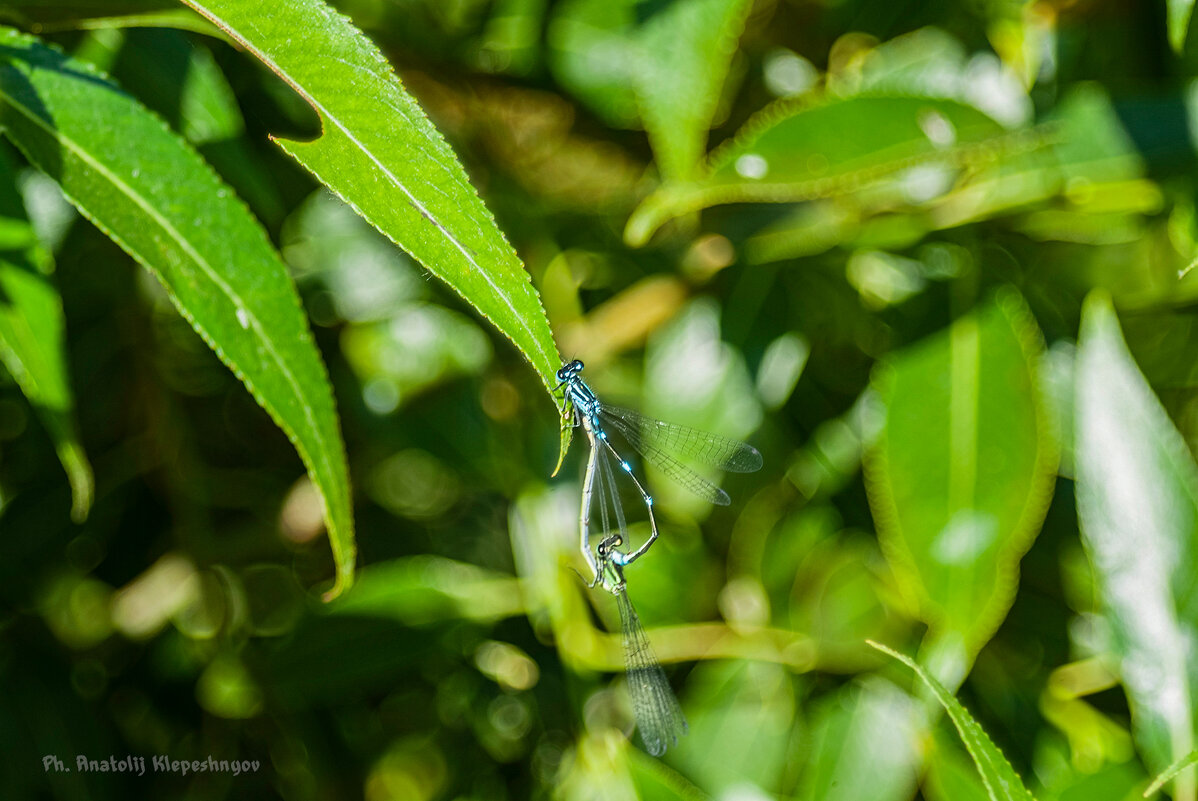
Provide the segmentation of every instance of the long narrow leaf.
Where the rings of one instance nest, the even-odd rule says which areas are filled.
[[[50,257],[38,243],[32,226],[27,217],[16,185],[13,163],[0,151],[0,358],[42,420],[54,443],[71,485],[73,501],[72,518],[82,522],[90,509],[93,493],[93,476],[73,421],[74,403],[64,350],[65,328],[61,299],[49,277]]]
[[[1143,792],[1143,797],[1147,798],[1159,791],[1166,783],[1188,768],[1198,763],[1198,749],[1177,760],[1161,773]]]
[[[1169,40],[1175,51],[1183,53],[1186,39],[1189,29],[1194,7],[1194,0],[1167,0],[1167,23]]]
[[[1157,771],[1195,748],[1193,701],[1198,686],[1198,674],[1186,644],[1194,639],[1194,599],[1198,586],[1192,566],[1198,551],[1198,468],[1184,440],[1152,392],[1125,345],[1109,296],[1094,292],[1084,305],[1075,382],[1075,429],[1076,498],[1083,543],[1095,571],[1097,594],[1110,629],[1110,657],[1125,687],[1131,709],[1134,736],[1150,767]],[[1181,776],[1173,798],[1195,799],[1194,776]]]
[[[286,269],[258,223],[205,163],[161,121],[95,71],[13,30],[0,29],[0,125],[33,164],[59,183],[65,195],[83,214],[160,279],[183,315],[290,437],[323,497],[330,540],[337,566],[337,580],[329,595],[336,596],[352,582],[355,550],[347,468],[329,382]]]
[[[470,183],[452,151],[398,79],[376,46],[346,19],[318,0],[292,0],[265,6],[256,0],[183,0],[238,41],[303,96],[323,120],[323,136],[311,142],[278,141],[283,148],[375,226],[456,291],[513,342],[538,371],[548,391],[553,388],[560,361],[543,307],[527,272]],[[563,450],[569,430],[563,426]]]
[[[871,646],[901,662],[913,670],[929,689],[945,710],[956,727],[980,774],[992,801],[1034,801],[1034,798],[1003,754],[968,711],[934,678],[918,664],[908,657],[879,643],[868,641]]]

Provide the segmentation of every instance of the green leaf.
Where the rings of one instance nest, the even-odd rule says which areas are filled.
[[[1194,0],[1167,0],[1167,25],[1170,44],[1178,54],[1183,52],[1186,39],[1194,7]]]
[[[905,801],[911,798],[917,783],[922,757],[919,746],[926,726],[919,704],[892,684],[878,677],[871,677],[821,699],[811,723],[811,754],[801,773],[800,789],[796,796],[799,801],[856,801],[867,798],[873,801]]]
[[[469,564],[440,557],[424,555],[375,564],[363,569],[354,588],[320,610],[331,615],[348,615],[394,619],[408,626],[422,625],[437,621],[462,619],[483,622],[491,622],[523,613],[523,601],[515,578]]]
[[[1182,437],[1152,392],[1126,348],[1109,296],[1093,292],[1084,305],[1075,380],[1075,463],[1078,511],[1083,543],[1095,570],[1099,599],[1111,632],[1109,655],[1128,693],[1135,741],[1155,771],[1195,749],[1193,703],[1198,675],[1186,645],[1196,637],[1193,622],[1198,605],[1198,584],[1192,567],[1198,558],[1198,468]],[[1185,776],[1174,798],[1194,798],[1194,776]]]
[[[637,37],[640,55],[634,79],[641,116],[662,177],[667,180],[690,178],[699,166],[706,149],[707,132],[715,118],[723,86],[751,4],[748,0],[676,0],[663,6],[644,23]]]
[[[618,128],[636,128],[640,121],[633,81],[638,49],[635,38],[640,0],[566,0],[556,6],[547,32],[548,62],[556,80],[609,125]]]
[[[1012,289],[955,322],[948,330],[902,352],[876,374],[874,386],[885,408],[883,429],[865,461],[867,489],[882,548],[899,581],[929,627],[929,645],[948,649],[937,656],[951,660],[939,674],[950,685],[963,679],[968,664],[1004,619],[1017,590],[1019,561],[1037,534],[1051,497],[1059,450],[1050,415],[1042,402],[1039,369],[1043,346],[1038,328],[1020,297]]]
[[[948,714],[971,756],[992,801],[1035,801],[1011,765],[990,738],[964,707],[931,675],[913,660],[884,645],[870,641],[871,646],[905,664],[923,681]]]
[[[794,726],[795,700],[793,687],[785,670],[778,665],[764,662],[735,661],[702,663],[691,674],[684,700],[690,731],[673,752],[673,760],[687,776],[716,795],[730,794],[737,785],[748,782],[772,796],[777,792],[787,763],[787,735]]]
[[[1027,131],[1012,132],[970,105],[940,98],[880,95],[861,95],[845,98],[828,97],[813,103],[785,99],[765,109],[747,123],[735,137],[712,153],[705,172],[694,181],[664,186],[646,198],[629,219],[624,238],[632,245],[641,245],[665,222],[680,215],[715,205],[750,202],[794,202],[854,193],[910,168],[927,166],[949,171],[979,166],[1041,144],[1037,135]],[[900,182],[899,189],[917,196],[922,189],[916,184],[904,188]]]
[[[244,122],[236,97],[210,50],[177,31],[145,29],[109,36],[125,40],[110,72],[123,88],[165,119],[168,124],[198,149],[201,154],[250,206],[270,231],[284,214],[277,179],[256,155],[245,137]],[[178,9],[208,27],[213,27],[189,9]]]
[[[903,249],[924,237],[928,231],[949,229],[1002,215],[1015,215],[1014,224],[1034,238],[1107,243],[1138,235],[1138,215],[1160,208],[1159,189],[1143,180],[1144,166],[1105,92],[1093,84],[1074,87],[1038,129],[1006,134],[995,141],[1002,157],[972,161],[953,187],[946,181],[954,176],[933,159],[917,169],[895,173],[886,181],[841,188],[827,198],[798,205],[792,213],[767,226],[745,242],[745,256],[750,262],[760,263],[812,255],[836,246]],[[949,191],[936,193],[937,176]],[[1170,273],[1168,285],[1171,290],[1178,284]],[[1126,269],[1121,267],[1120,276],[1126,281]],[[1061,200],[1044,208],[1045,201]]]
[[[0,358],[49,432],[72,489],[72,517],[77,523],[85,519],[91,506],[94,490],[92,471],[80,442],[73,417],[74,403],[65,351],[65,327],[61,299],[49,276],[53,268],[50,256],[39,243],[25,211],[16,183],[14,166],[4,152],[0,150]]]
[[[178,8],[175,0],[6,0],[0,11],[0,22],[44,32],[63,30],[80,30],[114,28],[174,28],[219,37],[221,32],[189,10]]]
[[[651,4],[638,0],[570,0],[557,6],[549,31],[550,65],[559,81],[611,125],[624,128],[645,127],[662,177],[668,180],[692,178],[704,156],[707,133],[715,120],[736,47],[752,3],[747,0],[672,0]]]
[[[527,272],[475,191],[448,145],[404,88],[376,46],[346,19],[318,0],[298,0],[273,6],[265,15],[261,3],[250,0],[184,0],[215,23],[300,93],[320,116],[325,133],[313,142],[278,141],[281,146],[371,223],[449,285],[514,343],[539,373],[551,397],[561,363],[545,313]],[[563,425],[562,449],[568,444],[568,429]]]
[[[287,271],[260,226],[210,168],[158,119],[92,69],[12,30],[0,30],[0,125],[33,164],[59,183],[65,196],[96,225],[162,281],[175,305],[292,440],[322,498],[338,576],[329,596],[334,597],[352,583],[355,549],[348,474],[329,382]]]
[[[1159,791],[1166,783],[1188,768],[1198,763],[1198,749],[1177,760],[1159,775],[1143,792],[1143,797],[1147,798]]]
[[[989,794],[978,772],[957,739],[951,737],[947,730],[937,729],[932,740],[932,746],[925,761],[925,773],[920,789],[927,801],[987,801]]]

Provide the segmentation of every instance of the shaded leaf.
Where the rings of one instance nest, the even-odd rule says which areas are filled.
[[[188,4],[214,22],[300,93],[321,117],[324,134],[312,142],[278,141],[282,147],[371,223],[449,285],[514,343],[539,373],[547,390],[552,391],[561,362],[542,305],[519,258],[504,238],[448,145],[404,88],[376,46],[345,18],[318,0],[299,0],[275,6],[264,16],[261,4],[250,0],[187,0]],[[567,446],[570,428],[562,426],[562,451]]]
[[[942,642],[948,650],[939,656],[950,660],[941,674],[950,685],[961,680],[968,664],[1001,623],[1013,601],[1017,587],[1019,561],[1037,534],[1051,497],[1059,451],[1052,421],[1042,402],[1038,363],[1044,350],[1038,329],[1019,295],[1009,290],[943,332],[906,350],[875,374],[875,387],[886,409],[883,430],[865,461],[868,494],[882,547],[894,572],[930,629],[929,643]]]
[[[41,45],[33,38],[5,29],[0,34],[0,125],[33,164],[59,183],[67,199],[164,283],[174,304],[292,440],[322,496],[338,577],[329,595],[336,596],[352,582],[355,550],[347,468],[329,383],[287,272],[260,226],[203,161],[153,115],[90,68]]]
[[[881,644],[871,641],[869,645],[907,665],[928,688],[950,717],[981,776],[983,782],[992,801],[1035,801],[1011,765],[990,738],[972,716],[936,679],[910,658]]]
[[[1196,636],[1192,622],[1198,614],[1198,586],[1193,569],[1198,543],[1198,469],[1186,444],[1142,376],[1127,350],[1109,297],[1094,292],[1084,305],[1075,378],[1075,463],[1078,512],[1084,546],[1094,567],[1101,606],[1110,626],[1113,664],[1127,691],[1133,717],[1133,735],[1148,764],[1159,770],[1194,749],[1192,702],[1196,688],[1196,673],[1186,644]],[[1180,779],[1175,798],[1194,798],[1194,776]]]
[[[72,518],[79,522],[87,516],[93,497],[93,476],[74,423],[74,402],[65,350],[65,325],[61,299],[50,277],[52,265],[50,256],[40,244],[27,216],[15,182],[14,166],[4,152],[0,150],[0,358],[49,432],[72,489]]]

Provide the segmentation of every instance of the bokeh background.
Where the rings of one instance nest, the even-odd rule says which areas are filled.
[[[1074,497],[1074,378],[1085,297],[1122,337],[1164,410],[1145,427],[1188,444],[1197,433],[1194,300],[1196,63],[1169,47],[1164,2],[765,0],[747,4],[708,139],[712,165],[678,178],[715,193],[660,217],[660,230],[636,234],[663,172],[644,129],[636,56],[647,28],[678,4],[623,0],[347,0],[335,4],[378,44],[455,150],[539,289],[564,358],[581,358],[598,393],[646,413],[752,441],[765,455],[761,473],[724,479],[733,505],[714,510],[648,473],[659,502],[662,540],[629,574],[629,589],[690,720],[690,735],[658,761],[636,747],[613,602],[575,577],[581,441],[555,479],[559,416],[532,370],[500,335],[268,141],[318,135],[313,112],[248,55],[204,33],[95,20],[157,4],[15,4],[0,14],[103,69],[197,147],[265,224],[294,274],[334,385],[355,491],[360,580],[341,600],[319,602],[334,572],[317,498],[290,443],[172,307],[160,287],[5,145],[2,167],[17,174],[27,210],[57,265],[81,435],[96,472],[96,505],[85,524],[70,522],[70,491],[47,435],[10,377],[0,377],[0,780],[3,798],[381,799],[635,798],[978,800],[987,796],[955,734],[900,667],[866,645],[869,638],[921,657],[964,702],[1040,799],[1133,798],[1172,753],[1136,731],[1136,705],[1124,690]],[[249,775],[46,775],[43,754],[260,760]],[[743,187],[772,172],[789,176],[791,191],[759,198]]]

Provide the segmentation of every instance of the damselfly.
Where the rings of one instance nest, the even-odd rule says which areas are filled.
[[[758,451],[745,443],[685,426],[655,420],[632,410],[601,403],[581,376],[584,364],[575,359],[558,369],[557,376],[568,403],[567,413],[571,412],[588,437],[590,450],[584,479],[580,525],[581,548],[596,581],[600,576],[600,566],[590,548],[590,514],[597,483],[603,536],[609,535],[609,503],[622,542],[627,540],[624,514],[615,482],[615,474],[608,457],[612,457],[633,482],[648,511],[650,534],[646,542],[633,552],[621,556],[627,565],[646,553],[658,536],[652,497],[633,473],[630,463],[619,455],[608,439],[608,428],[615,430],[637,451],[678,484],[714,504],[727,505],[730,499],[726,492],[686,465],[690,462],[738,473],[754,472],[762,467],[762,457]]]
[[[678,737],[687,733],[687,723],[677,700],[659,663],[637,614],[628,597],[623,570],[630,558],[618,549],[624,542],[618,533],[604,538],[598,545],[599,573],[594,583],[600,583],[615,596],[619,610],[625,655],[626,677],[639,731],[647,751],[654,756],[661,756],[669,746],[677,744]]]

